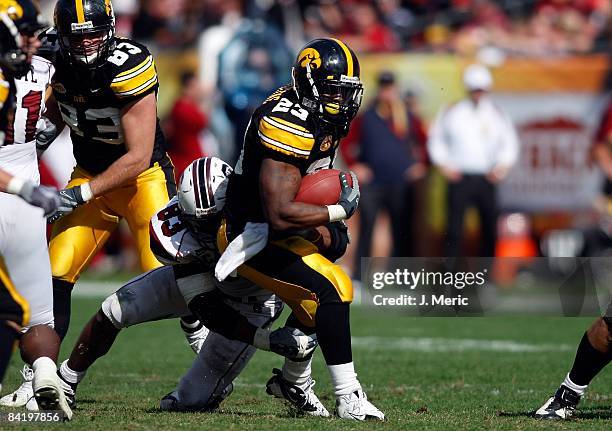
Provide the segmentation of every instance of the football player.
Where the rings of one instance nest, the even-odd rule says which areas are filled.
[[[77,163],[67,187],[60,191],[61,204],[59,209],[49,220],[54,223],[49,248],[53,284],[55,329],[62,340],[69,328],[71,291],[80,275],[117,226],[121,218],[125,218],[136,241],[141,269],[146,271],[161,266],[149,248],[148,225],[151,216],[175,194],[173,167],[165,151],[166,143],[157,118],[157,101],[158,79],[153,57],[146,47],[132,40],[115,36],[115,18],[110,0],[59,0],[55,6],[54,27],[41,36],[43,46],[39,53],[56,67],[51,83],[52,95],[48,98],[45,115],[54,125],[58,135],[67,124],[70,129],[74,155]],[[181,323],[193,349],[197,351],[206,330],[195,318],[185,318]],[[24,368],[24,385],[1,402],[6,405],[19,406],[24,404],[31,394]]]
[[[225,192],[230,166],[216,158],[208,157],[193,162],[181,176],[177,195],[150,220],[152,249],[163,262],[172,265],[153,270],[131,281],[104,301],[101,308],[83,330],[68,360],[61,364],[60,372],[68,398],[74,400],[77,385],[95,360],[107,353],[120,329],[144,322],[186,315],[193,311],[213,332],[208,335],[191,369],[181,381],[177,390],[166,396],[161,403],[162,410],[182,411],[211,410],[232,391],[232,382],[246,365],[255,352],[255,347],[272,351],[297,361],[303,360],[316,346],[313,339],[294,329],[285,327],[272,332],[267,328],[279,315],[283,305],[273,294],[242,279],[216,283],[212,273],[218,255],[215,237],[225,199]],[[282,386],[296,407],[312,415],[325,416],[330,415],[311,389],[305,392],[292,389],[288,382]]]
[[[57,373],[56,361],[59,350],[59,339],[53,328],[52,291],[43,211],[29,205],[16,195],[45,209],[48,215],[60,204],[47,189],[38,187],[38,168],[34,141],[14,141],[13,124],[22,119],[24,115],[21,111],[14,80],[32,72],[32,54],[39,47],[35,32],[41,28],[37,6],[29,0],[11,0],[0,3],[0,42],[2,77],[0,84],[1,119],[0,138],[0,188],[10,193],[0,193],[0,378],[4,373],[17,333],[21,332],[20,345],[22,358],[33,365],[33,395],[44,410],[62,410],[65,419],[71,419],[72,412],[67,403]]]
[[[247,223],[269,223],[271,240],[261,251],[238,268],[238,274],[272,291],[294,310],[288,326],[296,327],[307,333],[315,332],[329,370],[336,397],[336,409],[338,416],[345,419],[362,420],[369,418],[384,420],[384,414],[368,401],[355,372],[352,357],[350,332],[349,307],[353,297],[351,281],[341,268],[320,254],[316,244],[295,235],[295,231],[347,219],[356,211],[359,197],[357,179],[353,174],[353,187],[349,186],[345,173],[340,175],[342,190],[338,204],[327,206],[293,202],[304,175],[333,165],[340,139],[344,137],[360,106],[363,89],[358,60],[353,51],[340,40],[324,38],[311,41],[299,53],[293,68],[293,85],[282,87],[270,96],[252,115],[239,159],[229,181],[224,221],[219,232],[219,247],[223,252],[233,239],[243,233]]]
[[[608,307],[606,313],[595,321],[583,336],[577,350],[573,365],[571,369],[560,386],[552,397],[551,397],[535,412],[534,416],[539,419],[561,420],[571,418],[581,398],[585,393],[590,383],[601,370],[612,361],[612,301]]]

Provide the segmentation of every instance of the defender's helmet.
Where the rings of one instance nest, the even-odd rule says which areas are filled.
[[[30,69],[30,64],[26,50],[22,43],[20,35],[29,36],[33,36],[44,27],[39,11],[38,6],[30,0],[0,0],[0,48],[1,52],[0,63],[11,71],[14,76],[18,78],[25,75]]]
[[[216,157],[205,157],[193,161],[182,174],[179,181],[177,194],[179,208],[181,212],[180,218],[196,236],[209,235],[214,235],[225,203],[225,196],[228,182],[232,169],[228,164]]]
[[[54,18],[61,53],[75,66],[80,66],[94,69],[103,65],[115,47],[115,19],[112,5],[110,0],[60,0],[56,3]]]
[[[343,137],[347,134],[350,123],[356,115],[361,103],[363,87],[360,77],[360,69],[358,59],[352,50],[340,40],[330,38],[314,39],[303,47],[298,55],[292,71],[294,88],[298,96],[301,105],[312,113],[316,114],[323,123],[329,125]]]

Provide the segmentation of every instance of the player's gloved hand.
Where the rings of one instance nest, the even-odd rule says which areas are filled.
[[[61,202],[57,212],[48,218],[48,223],[52,223],[70,213],[79,206],[85,203],[93,197],[89,183],[84,183],[84,184],[60,190],[58,193],[59,198]]]
[[[56,126],[46,117],[41,117],[37,125],[37,132],[35,136],[36,142],[36,148],[38,157],[40,158],[44,152],[51,144],[55,140],[58,135],[58,131]]]
[[[272,331],[268,329],[258,328],[255,334],[254,341],[254,346],[260,349],[274,352],[280,355],[293,360],[303,359],[312,353],[318,344],[315,334],[311,335],[307,335],[295,328],[283,327]]]
[[[341,172],[339,175],[341,187],[341,192],[338,204],[327,206],[330,218],[330,222],[333,222],[350,218],[356,210],[358,206],[360,195],[358,180],[356,176],[353,172],[350,172],[353,186],[351,187],[348,182],[348,178],[345,172]]]
[[[13,177],[7,187],[7,191],[20,196],[27,202],[32,205],[43,208],[45,217],[53,215],[57,210],[60,204],[60,199],[55,188],[43,186],[35,186],[32,182]]]

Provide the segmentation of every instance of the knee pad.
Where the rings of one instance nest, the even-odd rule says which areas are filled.
[[[353,289],[351,280],[341,267],[331,262],[321,255],[316,253],[301,257],[303,261],[312,269],[320,274],[328,281],[322,289],[316,293],[320,304],[335,302],[351,303],[353,299]]]
[[[106,298],[102,304],[101,309],[103,313],[115,327],[115,328],[120,329],[124,328],[128,326],[127,322],[123,322],[124,316],[119,299],[116,293],[114,293]]]

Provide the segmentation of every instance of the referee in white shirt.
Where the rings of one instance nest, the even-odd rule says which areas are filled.
[[[498,212],[496,198],[496,186],[506,175],[518,158],[519,144],[515,129],[508,116],[499,109],[487,96],[492,84],[492,77],[488,69],[481,65],[472,64],[465,71],[463,77],[468,96],[454,104],[441,110],[431,128],[428,144],[428,150],[432,161],[448,181],[448,214],[447,237],[445,247],[446,256],[455,257],[461,255],[461,241],[463,234],[464,213],[469,206],[474,205],[479,213],[482,237],[480,255],[486,257],[494,257],[496,237],[496,223]]]

